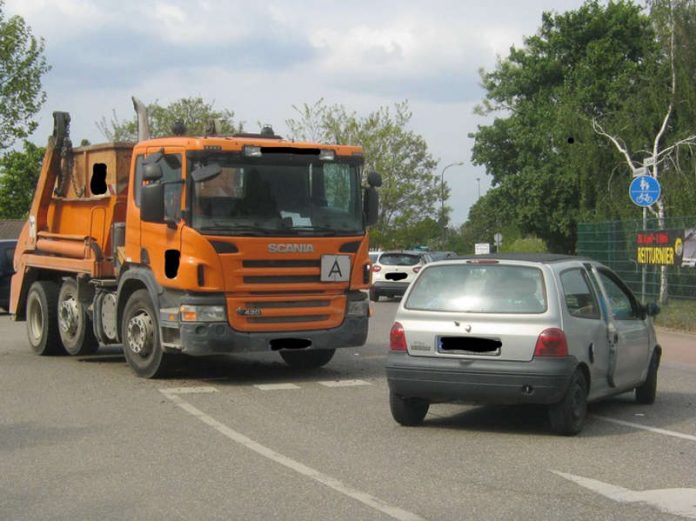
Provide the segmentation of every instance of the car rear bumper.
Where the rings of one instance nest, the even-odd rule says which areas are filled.
[[[406,353],[389,352],[386,366],[387,379],[390,390],[401,396],[425,398],[434,402],[460,402],[494,404],[548,404],[558,402],[563,397],[578,363],[576,357],[534,359],[528,362],[443,358],[410,356]]]
[[[400,281],[396,282],[388,281],[377,281],[373,282],[372,286],[378,293],[386,295],[403,295],[410,284],[410,282],[404,282]]]

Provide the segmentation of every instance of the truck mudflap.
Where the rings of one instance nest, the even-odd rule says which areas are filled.
[[[315,350],[362,346],[366,342],[368,330],[368,316],[348,316],[339,327],[330,329],[301,331],[244,333],[236,331],[225,322],[213,322],[182,324],[178,329],[179,339],[174,338],[175,333],[163,323],[163,344],[166,350],[173,351],[195,356],[252,352],[269,352],[287,349]]]

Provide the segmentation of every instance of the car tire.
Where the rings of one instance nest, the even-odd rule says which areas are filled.
[[[74,278],[66,278],[61,286],[58,296],[57,310],[58,328],[63,346],[69,355],[76,356],[94,354],[99,348],[98,342],[94,334],[92,323],[85,309],[84,305],[77,300],[77,284]]]
[[[422,398],[404,397],[395,393],[390,390],[389,401],[391,413],[395,421],[401,425],[406,426],[414,426],[421,425],[428,411],[430,404],[428,400]]]
[[[653,404],[656,398],[657,384],[657,376],[660,359],[660,355],[657,349],[653,352],[648,370],[647,378],[644,383],[635,388],[635,398],[638,404]]]
[[[558,403],[550,405],[548,409],[548,413],[552,431],[560,435],[571,436],[578,434],[583,429],[587,414],[587,403],[588,385],[585,377],[580,370],[576,370],[571,379],[567,390],[562,399]]]
[[[58,285],[51,281],[36,281],[31,286],[27,294],[26,309],[27,336],[33,352],[41,356],[56,355],[64,355],[65,351],[59,334],[57,314],[58,306]]]
[[[380,297],[379,293],[377,292],[375,288],[370,288],[369,293],[369,297],[371,301],[375,302],[379,301],[379,297]]]
[[[288,366],[298,369],[315,369],[326,365],[333,357],[335,353],[335,349],[317,349],[315,350],[302,351],[288,350],[284,350],[280,351],[280,355]]]
[[[157,315],[151,302],[148,291],[143,288],[134,292],[128,299],[123,312],[122,331],[123,351],[128,364],[137,375],[144,378],[161,378],[167,376],[174,367],[176,359],[176,355],[164,352],[161,345]]]

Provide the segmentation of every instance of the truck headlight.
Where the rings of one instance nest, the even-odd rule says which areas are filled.
[[[225,306],[209,305],[180,305],[180,316],[182,322],[218,322],[226,320]]]

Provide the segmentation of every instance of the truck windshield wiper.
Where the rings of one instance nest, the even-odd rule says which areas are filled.
[[[282,229],[282,230],[290,233],[303,234],[322,235],[323,236],[359,233],[354,230],[340,229],[328,226],[310,225],[303,226],[294,226]]]
[[[207,232],[220,232],[224,235],[234,235],[259,236],[268,235],[271,231],[254,226],[248,225],[231,224],[226,224],[214,223],[216,224],[199,227],[200,231]]]

